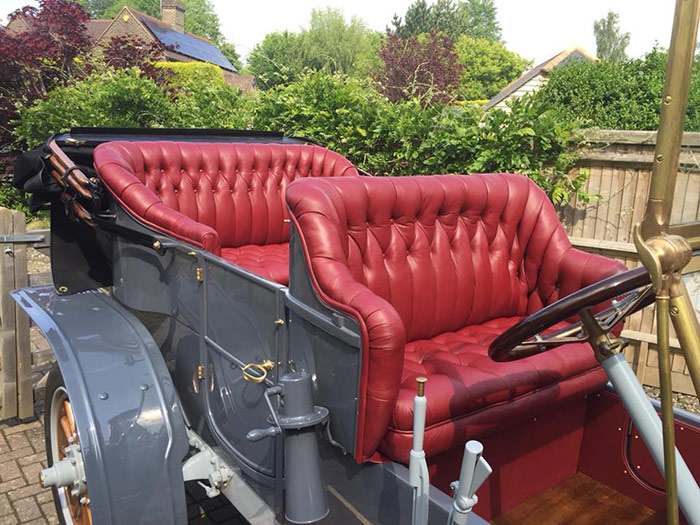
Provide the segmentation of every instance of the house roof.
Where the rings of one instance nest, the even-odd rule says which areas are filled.
[[[205,39],[187,32],[181,33],[172,28],[158,19],[132,9],[128,10],[153,34],[156,39],[166,46],[174,46],[174,52],[181,54],[194,59],[214,64],[226,70],[235,72],[237,70],[224,55],[219,48],[209,41]]]
[[[563,51],[551,58],[527,71],[520,77],[512,82],[491,99],[485,106],[487,110],[497,105],[531,80],[539,75],[547,75],[553,69],[557,67],[573,61],[594,61],[598,59],[579,47],[573,47]]]
[[[87,28],[90,37],[93,42],[97,42],[107,28],[113,21],[109,19],[90,19],[85,24]]]

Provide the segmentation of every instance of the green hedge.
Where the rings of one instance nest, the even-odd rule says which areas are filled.
[[[177,73],[165,89],[133,69],[119,70],[105,69],[83,80],[53,91],[47,99],[21,109],[15,132],[18,144],[30,147],[40,144],[52,133],[76,126],[251,128],[283,131],[288,135],[309,137],[346,156],[366,171],[380,175],[401,175],[511,171],[529,176],[544,188],[556,203],[566,203],[575,192],[582,196],[580,179],[572,180],[566,173],[574,161],[569,149],[571,127],[541,102],[528,97],[513,103],[510,113],[494,109],[484,116],[481,106],[465,104],[455,108],[437,103],[423,108],[416,99],[392,104],[369,82],[341,75],[307,73],[294,83],[248,97],[219,79],[215,71],[186,65],[173,68]]]
[[[570,121],[583,128],[619,129],[623,130],[658,130],[659,116],[668,53],[655,49],[644,58],[615,63],[605,61],[574,63],[552,70],[547,86],[536,95],[558,111],[564,120]],[[700,131],[700,58],[695,58],[685,126],[686,131]]]

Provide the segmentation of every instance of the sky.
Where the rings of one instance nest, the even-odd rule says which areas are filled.
[[[537,64],[572,46],[580,46],[594,55],[596,50],[593,29],[594,20],[605,17],[609,10],[619,12],[621,29],[632,34],[627,52],[629,57],[641,57],[657,43],[663,47],[669,46],[675,1],[669,0],[587,0],[583,1],[551,0],[495,0],[504,41],[508,48]],[[395,13],[402,15],[413,0],[356,0],[349,2],[334,0],[259,0],[252,2],[225,0],[212,0],[221,22],[222,31],[229,41],[234,43],[239,53],[245,57],[250,51],[267,33],[284,30],[296,31],[307,25],[313,8],[334,7],[340,9],[347,17],[358,16],[372,29],[383,31]],[[9,13],[22,6],[32,2],[28,0],[0,0],[0,19],[4,21]]]

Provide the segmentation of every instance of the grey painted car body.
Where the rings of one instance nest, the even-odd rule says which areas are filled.
[[[122,229],[157,241],[159,248],[118,233],[108,243],[113,287],[109,296],[96,290],[62,297],[49,288],[22,290],[14,296],[49,338],[74,405],[86,464],[94,523],[178,523],[186,520],[182,462],[188,450],[185,426],[198,435],[237,474],[239,482],[257,493],[280,522],[285,520],[284,495],[285,483],[283,434],[254,441],[245,438],[250,431],[269,427],[271,414],[264,397],[265,389],[277,384],[281,375],[290,372],[308,373],[312,378],[314,402],[330,411],[329,427],[318,429],[322,475],[337,503],[329,518],[333,522],[354,523],[363,522],[338,512],[337,502],[349,506],[373,523],[405,523],[410,517],[413,488],[407,481],[407,468],[395,463],[357,465],[354,460],[359,381],[363,348],[357,320],[324,304],[313,289],[297,234],[292,229],[290,243],[290,286],[286,287],[259,277],[217,256],[157,232],[139,222],[115,202],[107,199],[109,209],[102,214]],[[246,363],[260,363],[267,358],[276,363],[263,384],[253,384],[242,378],[241,369]],[[431,523],[445,523],[452,499],[434,488],[430,490]],[[137,421],[145,416],[154,419],[144,435]]]
[[[71,399],[89,483],[93,523],[186,523],[187,519],[182,468],[182,461],[188,449],[186,431],[176,390],[161,353],[150,334],[136,318],[113,298],[100,291],[85,292],[70,296],[58,296],[52,286],[23,289],[13,293],[13,297],[45,334],[52,348]]]

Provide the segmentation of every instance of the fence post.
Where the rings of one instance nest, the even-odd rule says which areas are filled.
[[[29,331],[30,325],[28,316],[14,302],[9,295],[10,291],[28,285],[27,256],[27,246],[23,243],[4,242],[0,246],[0,324],[2,331],[0,340],[0,420],[12,418],[28,419],[34,416],[31,365],[31,355]],[[13,236],[26,234],[25,215],[19,211],[0,208],[0,235]]]
[[[20,420],[28,419],[34,417],[34,402],[32,380],[32,360],[30,344],[30,323],[28,315],[13,301],[15,310],[17,380],[18,408],[18,416]],[[26,287],[29,285],[28,270],[27,244],[23,243],[13,244],[14,256],[14,289]],[[25,235],[27,231],[24,212],[14,210],[13,215],[13,235]]]
[[[0,354],[0,378],[2,382],[0,389],[2,396],[0,410],[0,419],[8,419],[18,416],[17,403],[16,321],[14,302],[8,293],[14,288],[15,273],[14,268],[14,258],[12,254],[12,245],[8,243],[1,243],[0,248],[0,323],[2,327]],[[12,235],[13,229],[13,215],[11,210],[0,207],[0,235]]]

